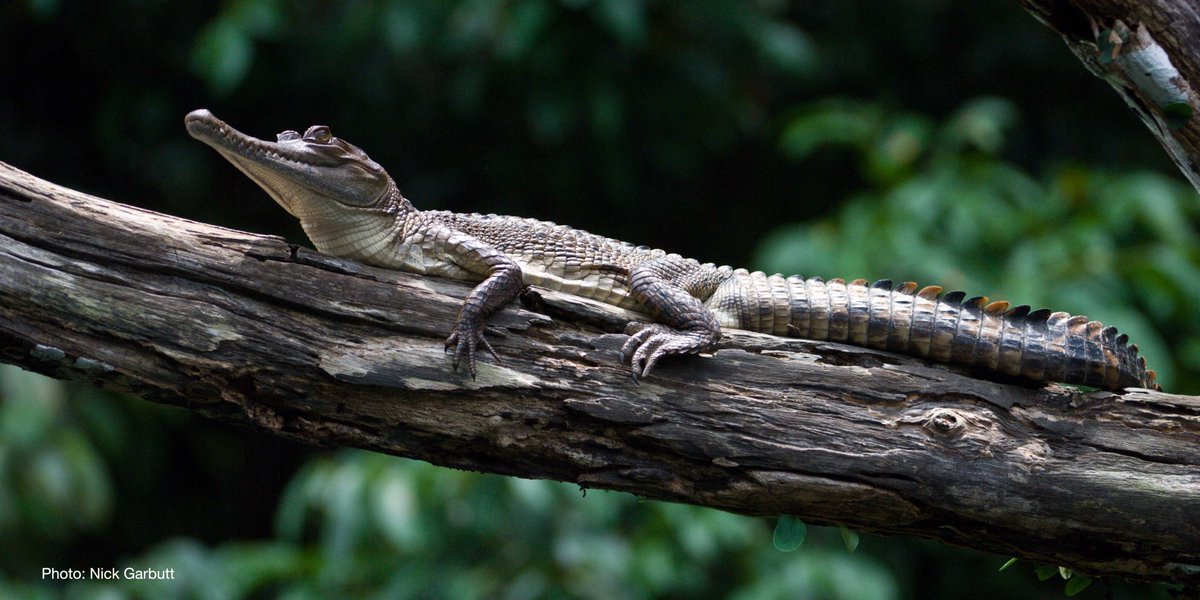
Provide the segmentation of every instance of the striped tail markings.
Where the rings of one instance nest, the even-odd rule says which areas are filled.
[[[944,292],[938,285],[920,288],[913,282],[877,281],[788,277],[740,271],[734,292],[719,299],[719,305],[736,307],[736,315],[724,323],[758,331],[845,343],[903,353],[936,362],[949,363],[1031,381],[1072,383],[1115,390],[1131,387],[1157,388],[1156,376],[1124,334],[1086,317],[994,301],[982,296],[966,299],[961,291]]]

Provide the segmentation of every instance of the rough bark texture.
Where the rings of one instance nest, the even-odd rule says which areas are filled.
[[[1036,18],[1060,34],[1071,50],[1092,73],[1108,81],[1131,108],[1146,124],[1193,186],[1200,190],[1200,117],[1200,97],[1195,93],[1200,82],[1200,5],[1190,0],[1019,0]],[[1080,99],[1080,107],[1086,107],[1086,99]]]
[[[477,381],[451,371],[442,344],[468,285],[371,268],[290,245],[280,238],[247,234],[141,210],[54,186],[0,163],[0,359],[56,377],[77,379],[316,444],[360,447],[461,468],[568,482],[757,515],[795,514],[812,523],[840,523],[866,531],[912,534],[1105,575],[1164,581],[1200,582],[1200,399],[1159,393],[1081,393],[1061,388],[1031,389],[984,381],[887,353],[731,331],[716,356],[667,360],[638,386],[615,359],[623,336],[615,335],[630,313],[547,291],[530,303],[553,318],[516,305],[491,320],[507,334],[493,343],[504,362],[482,361]]]

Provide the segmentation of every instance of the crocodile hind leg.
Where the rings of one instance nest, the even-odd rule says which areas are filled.
[[[691,354],[713,349],[722,334],[715,316],[703,303],[699,296],[708,296],[715,287],[715,282],[706,279],[694,280],[695,262],[671,254],[631,269],[628,281],[629,292],[653,317],[657,323],[630,322],[625,331],[630,337],[621,349],[621,362],[628,360],[634,381],[649,374],[659,359],[668,355]]]

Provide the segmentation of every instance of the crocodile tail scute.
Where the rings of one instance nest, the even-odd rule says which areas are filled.
[[[1136,387],[1159,389],[1154,371],[1148,369],[1135,344],[1129,344],[1127,336],[1086,317],[994,301],[980,295],[967,299],[964,292],[944,292],[939,286],[920,287],[912,282],[875,281],[789,277],[737,270],[731,288],[713,297],[713,307],[723,318],[722,324],[761,332],[839,342],[902,353],[930,360],[1033,381],[1071,383],[1112,390]]]
[[[1027,305],[1012,307],[1005,301],[992,302],[982,295],[964,300],[962,292],[936,293],[937,288],[927,288],[913,295],[911,290],[916,284],[900,284],[892,293],[913,298],[912,302],[893,300],[892,305],[901,308],[891,314],[897,331],[886,347],[871,345],[877,348],[907,353],[929,359],[1034,381],[1071,383],[1112,390],[1136,387],[1159,389],[1154,371],[1148,369],[1136,346],[1114,328],[1081,316],[1045,309],[1033,310]]]
[[[1081,316],[1045,309],[1033,310],[1027,305],[1012,307],[1005,301],[992,302],[984,296],[964,300],[962,292],[938,293],[926,287],[912,303],[911,318],[902,309],[894,315],[901,328],[909,322],[907,345],[902,340],[882,348],[1033,381],[1073,383],[1111,390],[1133,387],[1159,389],[1154,371],[1148,369],[1136,346],[1114,328]],[[903,284],[892,291],[906,296],[914,285]],[[930,339],[928,353],[920,343],[927,335]],[[906,306],[903,301],[892,305]]]

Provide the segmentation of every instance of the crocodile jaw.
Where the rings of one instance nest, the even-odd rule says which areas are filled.
[[[266,191],[277,203],[294,216],[300,217],[318,208],[328,208],[330,204],[364,208],[378,206],[390,197],[395,184],[382,168],[356,147],[329,135],[326,127],[311,127],[303,138],[294,132],[281,133],[279,142],[270,142],[241,133],[216,117],[205,108],[188,113],[184,123],[190,135],[212,147]],[[323,133],[328,137],[313,136],[314,132]]]

